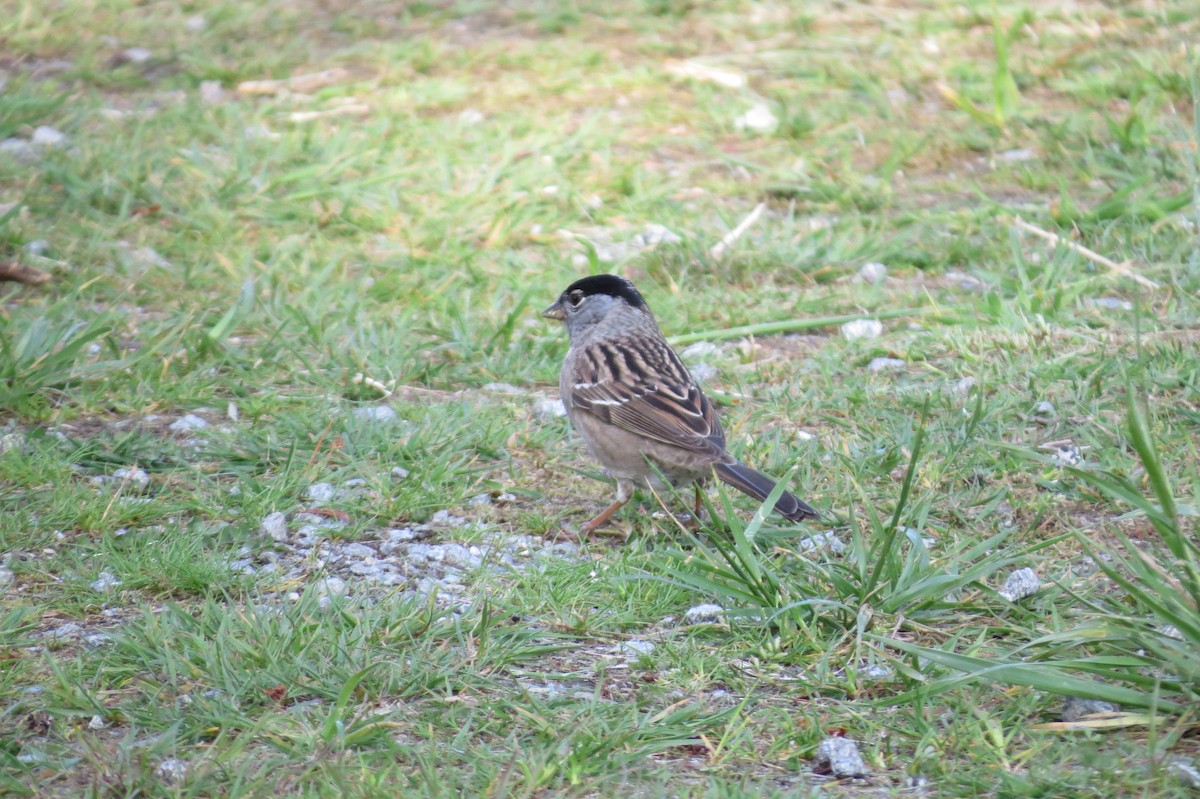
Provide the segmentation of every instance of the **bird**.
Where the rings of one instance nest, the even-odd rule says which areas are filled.
[[[588,451],[617,481],[616,500],[579,529],[580,536],[590,536],[631,500],[637,487],[666,488],[660,474],[672,487],[695,486],[697,516],[700,504],[700,486],[714,474],[722,482],[763,502],[775,487],[776,481],[741,462],[727,451],[725,434],[712,404],[664,336],[647,303],[631,281],[617,274],[600,274],[582,278],[569,285],[541,315],[564,323],[570,344],[560,372],[561,397],[571,423]],[[778,498],[773,509],[791,522],[819,517],[813,508],[785,490]]]

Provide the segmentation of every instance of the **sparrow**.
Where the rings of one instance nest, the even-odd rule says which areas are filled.
[[[696,486],[696,513],[700,506],[700,486],[712,476],[762,502],[775,487],[775,481],[735,459],[727,450],[725,436],[713,406],[663,335],[648,305],[630,280],[617,275],[603,274],[583,278],[572,283],[541,315],[564,323],[571,343],[560,374],[561,397],[571,423],[590,453],[617,482],[616,501],[580,528],[580,536],[589,536],[630,500],[636,487],[666,488],[660,474],[671,487]],[[813,508],[786,491],[776,500],[775,511],[794,523],[819,516]]]

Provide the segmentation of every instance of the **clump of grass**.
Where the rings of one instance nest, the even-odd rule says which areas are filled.
[[[930,682],[898,700],[919,696],[928,698],[971,681],[1026,686],[1057,694],[1104,700],[1121,705],[1186,716],[1200,697],[1200,549],[1186,528],[1185,519],[1197,515],[1193,507],[1179,505],[1147,421],[1130,390],[1125,425],[1154,497],[1147,497],[1129,479],[1116,474],[1072,468],[1068,472],[1105,497],[1134,507],[1134,515],[1147,518],[1170,559],[1164,559],[1154,548],[1134,543],[1122,530],[1112,529],[1119,548],[1099,548],[1088,531],[1075,531],[1074,537],[1104,575],[1122,591],[1092,599],[1068,593],[1068,597],[1088,611],[1083,622],[1073,628],[1043,636],[1002,654],[990,650],[987,658],[953,652],[949,647],[931,648],[878,636],[877,641],[962,674]],[[986,644],[978,640],[968,651],[980,651]]]

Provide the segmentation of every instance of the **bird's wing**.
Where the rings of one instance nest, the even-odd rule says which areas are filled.
[[[638,435],[699,454],[719,459],[724,453],[724,434],[713,408],[677,355],[665,340],[626,339],[595,342],[579,354],[574,375],[576,381],[569,386],[567,400],[576,408],[592,414],[604,421]]]

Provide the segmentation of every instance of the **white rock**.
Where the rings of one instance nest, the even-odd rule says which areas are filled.
[[[1194,789],[1200,789],[1200,769],[1193,760],[1182,758],[1177,758],[1167,765],[1167,771],[1185,786]]]
[[[690,608],[683,614],[683,620],[685,624],[719,624],[724,622],[725,609],[719,605],[711,603],[705,603]]]
[[[100,715],[93,715],[87,725],[88,729],[93,730],[100,730],[105,729],[108,725]]]
[[[134,467],[135,468],[119,468],[115,470],[112,476],[114,480],[123,482],[129,489],[140,492],[145,490],[149,487],[151,480],[150,476],[142,469]]]
[[[528,392],[509,383],[503,382],[492,382],[482,386],[483,390],[495,393],[511,395],[521,395]]]
[[[31,144],[36,147],[47,148],[56,148],[65,145],[67,138],[65,134],[52,127],[46,126],[38,126],[34,131],[30,140]]]
[[[260,530],[267,535],[273,540],[279,542],[287,540],[288,536],[287,519],[285,512],[275,511],[264,518],[260,525]]]
[[[1083,456],[1081,448],[1073,444],[1068,442],[1050,449],[1051,458],[1058,463],[1064,466],[1075,466],[1082,462]]]
[[[633,246],[644,250],[656,247],[662,244],[676,244],[682,241],[681,237],[661,224],[649,223],[644,228],[642,232],[634,237],[632,241]]]
[[[888,268],[884,264],[877,262],[868,262],[861,267],[858,272],[858,276],[862,281],[876,285],[882,282],[887,276]]]
[[[169,429],[176,432],[190,432],[204,429],[209,426],[209,422],[203,418],[195,414],[190,413],[185,415],[169,425]]]
[[[1114,310],[1129,311],[1133,310],[1133,303],[1116,297],[1102,297],[1098,298],[1090,298],[1086,302],[1093,307],[1108,310]]]
[[[195,33],[204,30],[208,25],[206,18],[202,15],[197,14],[188,17],[185,21],[185,28],[189,31]]]
[[[91,589],[97,592],[105,592],[121,584],[121,582],[111,573],[103,570],[94,581],[90,585]]]
[[[40,256],[49,250],[49,244],[46,240],[38,240],[30,241],[25,246],[25,251],[31,255]]]
[[[408,477],[410,473],[407,469],[397,466],[392,468],[390,475],[391,479],[396,482],[402,481]]]
[[[540,399],[534,403],[533,414],[540,421],[548,421],[566,416],[567,412],[561,400],[555,399]]]
[[[327,502],[333,499],[335,495],[335,489],[331,484],[324,482],[320,482],[309,485],[304,493],[307,500],[314,502]]]
[[[686,360],[696,360],[713,356],[719,355],[721,351],[720,347],[716,343],[705,341],[699,341],[688,346],[680,351],[681,357]]]
[[[747,111],[734,120],[735,128],[742,130],[748,130],[761,132],[772,130],[779,122],[766,103],[757,103]]]
[[[25,161],[34,158],[33,146],[26,140],[14,137],[9,137],[0,142],[0,153],[5,153],[14,158],[20,161]]]
[[[1011,573],[1006,580],[1004,586],[998,593],[1003,598],[1011,602],[1033,595],[1040,590],[1040,580],[1031,568],[1022,568]]]
[[[973,276],[957,271],[951,271],[946,273],[946,278],[951,281],[955,282],[958,288],[965,291],[972,291],[977,292],[986,290],[988,287],[987,283]]]
[[[844,338],[848,340],[869,339],[873,339],[879,337],[883,331],[883,325],[879,320],[871,319],[864,319],[848,322],[842,325],[841,332]]]
[[[468,523],[466,518],[451,514],[448,510],[443,509],[436,512],[430,520],[431,524],[453,527],[461,527]]]
[[[213,105],[222,103],[225,99],[225,93],[222,83],[216,80],[207,80],[201,82],[199,88],[199,96],[201,101],[206,104]]]
[[[1018,149],[1011,149],[1000,153],[996,156],[997,160],[1015,163],[1026,162],[1037,158],[1037,152],[1028,148],[1020,148]]]
[[[5,568],[0,568],[0,587],[8,586],[13,583],[15,579],[15,575],[12,570]]]
[[[188,769],[187,763],[181,760],[173,758],[168,758],[160,763],[156,770],[157,775],[166,785],[177,785],[183,782],[187,775]]]
[[[886,357],[876,357],[868,365],[868,371],[872,373],[879,373],[889,371],[897,371],[905,369],[907,365],[905,361],[899,359]]]
[[[618,645],[617,649],[620,653],[628,655],[647,655],[653,652],[656,646],[653,642],[637,639],[631,639]]]
[[[975,378],[968,376],[957,381],[949,387],[949,393],[956,398],[961,400],[967,397],[975,386],[977,382]]]
[[[1034,412],[1035,414],[1043,416],[1052,416],[1056,413],[1055,408],[1051,402],[1047,401],[1040,401],[1035,405]]]
[[[133,47],[123,50],[123,56],[128,62],[136,64],[143,64],[149,61],[152,57],[151,51],[140,47]]]
[[[347,590],[346,582],[342,579],[334,576],[330,576],[321,580],[316,583],[315,589],[319,597],[325,598],[333,596],[341,596],[346,594]]]
[[[868,772],[857,746],[853,740],[842,737],[830,737],[821,742],[814,757],[814,770],[819,773],[830,774],[840,779],[865,776]]]
[[[82,637],[84,631],[82,626],[76,623],[67,623],[48,631],[43,634],[44,638],[62,641],[71,640],[76,640]]]
[[[390,405],[372,405],[354,408],[353,415],[358,420],[370,422],[390,422],[394,421],[398,418],[395,410]]]
[[[831,532],[823,532],[801,539],[798,543],[798,547],[800,551],[813,551],[821,549],[826,549],[835,554],[842,554],[845,550],[845,545],[835,533]]]
[[[472,127],[484,121],[485,115],[481,112],[475,109],[465,109],[458,114],[458,120],[461,125],[468,127]]]

